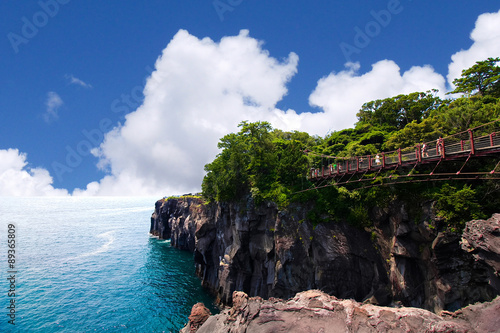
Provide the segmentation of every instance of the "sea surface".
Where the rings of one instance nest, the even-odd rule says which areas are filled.
[[[172,248],[169,241],[159,240],[149,235],[150,219],[157,198],[4,198],[0,198],[0,332],[176,332],[186,324],[192,306],[198,302],[204,302],[213,313],[217,312],[212,299],[201,286],[200,280],[194,274],[193,254]],[[15,238],[15,255],[13,267],[9,267],[8,242]],[[8,324],[11,304],[13,298],[15,303],[15,325]]]

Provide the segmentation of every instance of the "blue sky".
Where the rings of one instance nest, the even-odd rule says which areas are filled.
[[[450,81],[476,61],[500,55],[500,5],[494,0],[445,2],[400,0],[376,1],[318,1],[312,2],[227,0],[187,1],[99,1],[59,0],[23,1],[5,0],[0,6],[0,195],[166,195],[199,190],[204,166],[215,157],[217,140],[226,133],[236,131],[241,120],[268,120],[277,128],[302,130],[323,136],[329,131],[353,126],[357,109],[365,102],[419,90],[439,89],[441,96],[450,89]]]

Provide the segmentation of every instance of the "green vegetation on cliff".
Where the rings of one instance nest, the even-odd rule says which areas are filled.
[[[205,166],[206,175],[202,185],[202,195],[208,201],[239,201],[250,193],[256,202],[275,201],[282,209],[292,201],[312,202],[313,208],[308,217],[315,223],[328,220],[344,219],[361,226],[370,226],[368,213],[373,206],[385,206],[390,200],[399,199],[416,207],[425,201],[432,200],[436,202],[436,211],[446,228],[461,228],[466,220],[481,218],[498,211],[500,204],[500,184],[496,181],[455,181],[418,183],[356,189],[330,186],[314,191],[298,192],[312,185],[306,177],[309,168],[327,166],[329,162],[323,156],[348,157],[366,155],[412,146],[420,142],[431,141],[499,119],[500,111],[500,58],[489,58],[464,71],[461,78],[454,80],[456,88],[452,93],[465,93],[463,97],[443,100],[436,96],[436,91],[418,92],[364,103],[357,115],[358,121],[354,127],[334,132],[323,138],[296,131],[286,132],[272,128],[268,122],[241,122],[239,132],[225,135],[217,145],[222,151],[213,162]],[[496,160],[484,158],[480,160],[472,160],[466,165],[473,170],[490,171],[495,167]],[[450,162],[440,167],[441,172],[456,172],[464,162]],[[495,122],[489,130],[499,130],[500,122]],[[430,172],[425,165],[414,172]],[[379,174],[374,183],[381,182]],[[305,155],[305,151],[316,153]]]
[[[315,140],[305,133],[298,132],[288,133],[272,129],[270,124],[266,122],[249,123],[245,121],[238,126],[242,129],[236,134],[232,133],[223,137],[218,146],[222,151],[213,162],[205,166],[206,174],[202,186],[203,195],[207,200],[224,201],[237,200],[246,194],[250,192],[257,201],[270,200],[284,203],[292,193],[301,189],[300,185],[307,171],[308,161],[302,151],[307,147],[316,144]]]

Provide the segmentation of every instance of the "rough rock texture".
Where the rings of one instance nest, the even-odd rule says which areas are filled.
[[[468,223],[464,231],[461,241],[461,249],[472,255],[475,261],[485,264],[487,279],[493,286],[496,290],[500,290],[500,214],[496,214],[486,223],[483,221],[472,221]]]
[[[184,333],[189,333],[196,332],[206,321],[210,317],[211,313],[209,309],[205,307],[203,303],[196,303],[192,308],[188,324],[179,332]]]
[[[361,230],[346,223],[323,223],[315,227],[308,222],[306,209],[298,205],[289,207],[286,211],[280,211],[272,204],[256,206],[250,199],[244,203],[223,203],[204,205],[200,199],[189,197],[157,202],[155,211],[151,219],[151,233],[163,239],[170,238],[173,246],[194,252],[197,273],[205,287],[212,291],[222,304],[232,304],[233,291],[245,291],[248,295],[265,298],[276,297],[287,299],[304,290],[317,289],[340,298],[348,298],[380,305],[401,305],[424,308],[436,312],[443,310],[453,311],[479,301],[490,301],[500,293],[499,265],[500,261],[499,243],[500,239],[499,227],[500,213],[486,221],[473,221],[468,223],[463,235],[451,233],[437,233],[432,225],[438,223],[432,213],[432,203],[425,204],[418,213],[409,214],[403,203],[394,202],[384,209],[378,208],[369,213],[374,225],[370,230]]]
[[[186,197],[181,199],[159,200],[155,203],[155,211],[151,219],[151,225],[150,232],[152,235],[157,236],[161,239],[171,239],[171,245],[177,248],[194,252],[196,240],[195,235],[196,231],[209,221],[211,216],[207,215],[207,206],[203,206],[201,201],[194,197]]]
[[[500,280],[498,263],[500,262],[499,232],[500,214],[496,214],[487,221],[481,220],[468,222],[463,234],[436,232],[432,226],[440,223],[433,217],[431,204],[422,208],[419,220],[411,219],[402,204],[395,203],[385,210],[374,210],[372,219],[375,225],[376,241],[380,254],[388,264],[388,272],[392,297],[406,306],[422,307],[437,313],[444,309],[453,311],[472,303],[492,300],[495,296],[500,294]]]
[[[203,285],[211,290],[223,304],[230,304],[233,291],[240,290],[247,292],[252,296],[289,298],[301,291],[316,288],[343,298],[353,298],[361,300],[389,283],[386,270],[380,257],[374,249],[368,233],[344,224],[323,224],[315,228],[309,223],[305,222],[307,212],[298,208],[293,211],[279,212],[273,205],[255,207],[251,201],[245,204],[231,204],[203,205],[200,200],[193,198],[184,198],[157,202],[155,212],[151,220],[151,233],[162,238],[171,238],[172,245],[195,252],[196,271],[202,280]]]
[[[297,294],[294,298],[287,301],[275,299],[264,300],[258,296],[250,298],[244,292],[233,292],[233,306],[224,310],[219,314],[211,317],[195,332],[202,333],[208,333],[229,332],[233,333],[256,332],[295,332],[299,333],[318,332],[326,333],[347,332],[443,332],[498,332],[500,325],[500,298],[496,298],[493,302],[473,305],[453,313],[447,312],[437,315],[426,310],[415,308],[391,308],[359,303],[352,300],[341,300],[317,290],[310,290]]]

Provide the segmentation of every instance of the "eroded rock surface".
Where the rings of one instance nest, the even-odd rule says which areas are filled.
[[[203,303],[196,303],[192,308],[188,324],[179,332],[184,333],[193,333],[198,331],[198,330],[207,320],[210,317],[211,313],[209,309],[205,307]]]
[[[208,318],[196,332],[201,333],[208,333],[229,332],[233,333],[256,332],[266,333],[277,332],[317,333],[376,332],[468,332],[472,333],[497,332],[500,327],[500,297],[492,302],[474,305],[465,308],[456,312],[446,312],[438,315],[423,309],[413,308],[393,308],[364,304],[351,300],[341,300],[317,290],[309,290],[298,294],[293,298],[287,301],[276,299],[263,300],[259,297],[250,297],[242,292],[233,292],[233,306],[224,310],[219,314]]]

